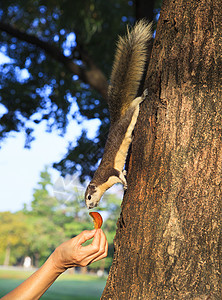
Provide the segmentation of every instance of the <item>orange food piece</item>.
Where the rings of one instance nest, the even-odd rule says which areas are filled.
[[[93,219],[94,224],[94,228],[97,229],[101,228],[103,222],[102,215],[101,217],[100,213],[96,212],[90,212],[89,214]]]

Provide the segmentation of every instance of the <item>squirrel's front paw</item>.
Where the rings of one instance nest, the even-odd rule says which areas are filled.
[[[125,177],[127,175],[127,171],[125,170],[122,171],[122,172]]]
[[[124,172],[121,172],[119,176],[120,180],[123,185],[124,190],[128,189],[127,188],[127,183],[126,179],[124,175],[127,173],[123,171]]]

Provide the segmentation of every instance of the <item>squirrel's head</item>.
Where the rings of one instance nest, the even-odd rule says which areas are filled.
[[[88,209],[91,209],[97,206],[99,202],[102,195],[101,191],[100,191],[99,187],[97,187],[94,183],[90,183],[87,188],[85,194],[85,202]]]

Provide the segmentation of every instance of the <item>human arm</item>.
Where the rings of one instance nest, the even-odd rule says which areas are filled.
[[[91,263],[103,258],[107,256],[108,244],[105,236],[102,230],[98,229],[99,230],[84,231],[74,238],[65,242],[58,247],[54,251],[40,269],[39,269],[20,285],[12,291],[3,297],[2,300],[34,300],[39,299],[58,277],[61,274],[67,269],[71,267],[78,266],[85,266]],[[93,241],[90,245],[82,246],[83,243],[94,237]]]

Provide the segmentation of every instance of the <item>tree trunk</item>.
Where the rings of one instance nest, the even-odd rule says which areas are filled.
[[[34,253],[33,265],[38,268],[39,268],[39,265],[40,255],[37,251],[36,253]]]
[[[10,260],[11,248],[9,244],[6,248],[5,255],[5,257],[3,265],[5,266],[9,266]]]
[[[80,270],[81,274],[84,274],[82,275],[87,274],[87,270],[88,270],[86,266],[84,268],[83,266]]]
[[[149,89],[150,100],[142,104],[140,116],[136,128],[129,165],[128,180],[128,188],[123,200],[121,213],[114,243],[115,249],[114,258],[102,299],[222,299],[221,266],[222,262],[222,118],[221,81],[221,46],[219,41],[221,32],[221,1],[199,0],[186,1],[182,0],[171,1],[167,0],[163,3],[145,85]]]

